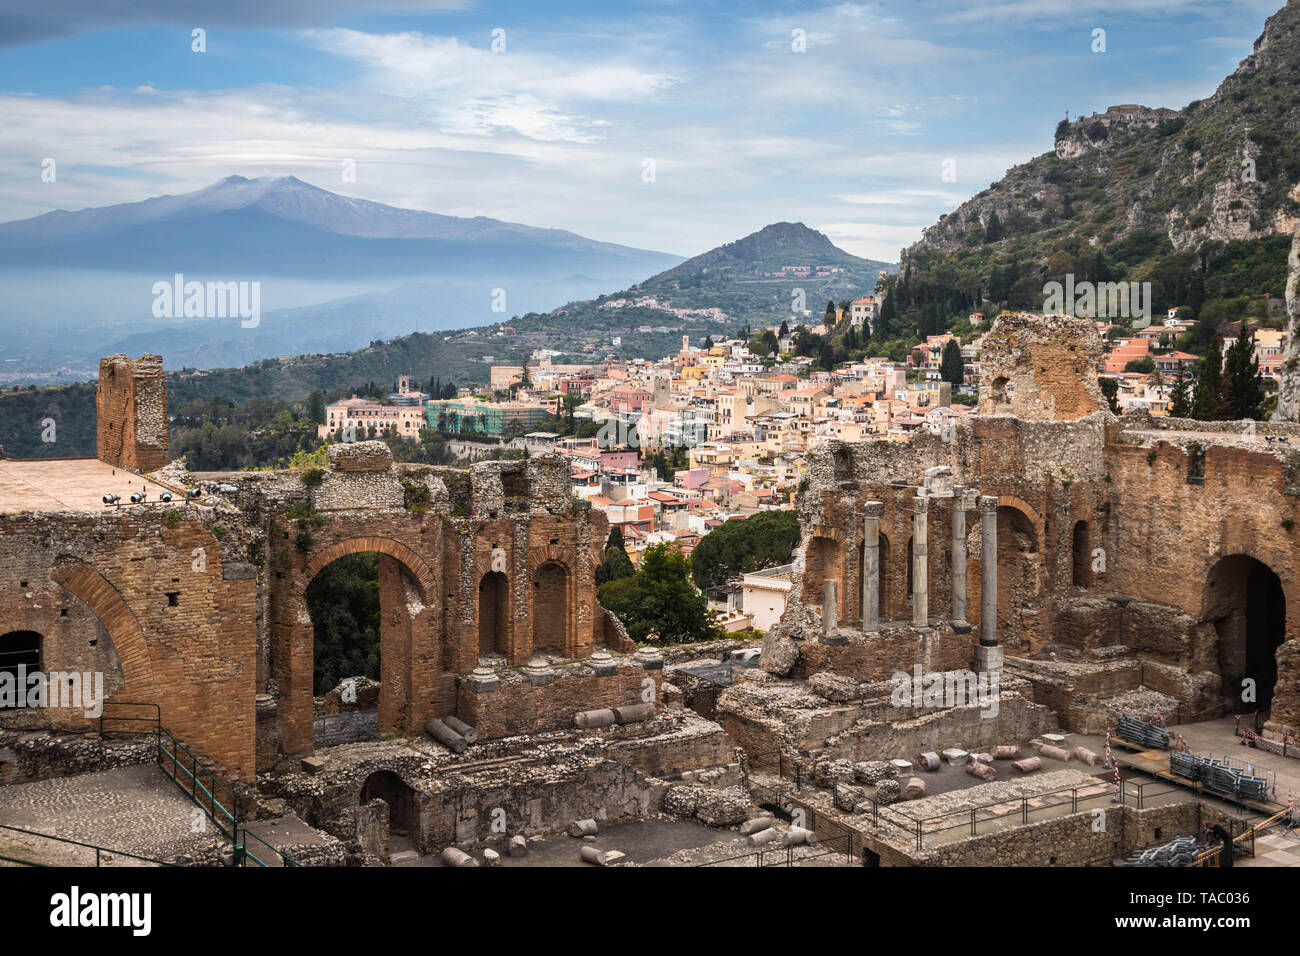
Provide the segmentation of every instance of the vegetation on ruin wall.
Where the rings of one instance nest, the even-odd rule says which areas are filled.
[[[800,532],[797,511],[785,510],[760,512],[742,520],[727,521],[704,536],[690,555],[692,578],[699,588],[722,584],[738,575],[788,563],[799,540]]]
[[[318,695],[328,692],[348,677],[380,678],[380,600],[378,582],[378,555],[372,551],[344,556],[327,565],[313,580],[306,591],[307,604],[314,630],[314,693]]]
[[[602,584],[598,589],[598,599],[604,607],[618,616],[625,626],[631,639],[638,642],[646,642],[655,634],[657,643],[681,643],[717,639],[723,632],[712,621],[704,596],[692,585],[688,560],[674,544],[663,544],[648,548],[640,567],[633,575]]]

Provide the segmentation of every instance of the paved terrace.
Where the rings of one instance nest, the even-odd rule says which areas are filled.
[[[58,511],[107,510],[102,501],[104,495],[112,493],[120,495],[124,507],[130,507],[129,494],[142,490],[147,491],[150,501],[156,502],[160,493],[170,489],[125,470],[94,459],[0,460],[0,513],[8,514],[29,511]]]

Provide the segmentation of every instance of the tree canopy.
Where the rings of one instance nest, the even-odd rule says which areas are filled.
[[[721,637],[721,629],[713,622],[704,597],[691,583],[688,560],[674,544],[661,544],[648,549],[640,568],[634,575],[602,584],[597,591],[599,602],[622,620],[632,640],[641,642],[656,633],[660,641],[668,643],[684,643]]]
[[[720,584],[738,574],[780,565],[789,561],[800,536],[797,512],[789,510],[760,512],[747,518],[727,521],[703,537],[692,553],[690,560],[693,579],[699,588]]]

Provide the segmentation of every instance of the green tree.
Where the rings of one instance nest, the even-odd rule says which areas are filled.
[[[1113,378],[1103,376],[1098,379],[1100,389],[1107,401],[1112,413],[1118,414],[1119,410],[1118,401],[1118,381]]]
[[[991,243],[996,242],[1003,238],[1004,234],[1002,224],[995,210],[990,215],[987,222],[985,233],[985,241]]]
[[[1179,375],[1176,379],[1170,393],[1170,407],[1169,412],[1170,416],[1178,418],[1186,418],[1191,416],[1191,398],[1185,376]]]
[[[611,530],[606,541],[604,552],[605,560],[596,570],[596,582],[597,586],[609,581],[619,580],[635,575],[635,568],[625,550],[625,544],[621,528],[615,526]]]
[[[1211,338],[1207,351],[1200,363],[1200,372],[1194,392],[1193,403],[1193,417],[1199,420],[1206,421],[1218,420],[1221,416],[1222,372],[1222,354],[1218,338],[1216,336]]]
[[[942,380],[959,386],[964,378],[964,364],[960,347],[955,338],[945,343],[941,358],[940,373]]]
[[[1266,396],[1265,384],[1255,354],[1253,338],[1243,321],[1237,338],[1229,348],[1224,365],[1221,398],[1221,409],[1225,418],[1231,420],[1258,419],[1262,417],[1262,409]]]
[[[323,694],[337,686],[344,678],[362,676],[378,680],[380,659],[379,653],[380,603],[378,583],[378,555],[372,551],[343,556],[319,572],[307,588],[306,601],[314,632],[314,693]]]
[[[601,584],[597,592],[601,604],[620,618],[633,641],[644,641],[654,632],[665,643],[680,643],[719,638],[723,632],[712,620],[704,595],[691,583],[688,561],[674,544],[661,544],[648,549],[640,568],[633,576]]]
[[[743,519],[732,519],[705,535],[693,551],[690,560],[693,579],[699,588],[722,584],[742,571],[749,560],[754,570],[781,565],[789,561],[800,536],[797,513],[792,510],[763,511]]]

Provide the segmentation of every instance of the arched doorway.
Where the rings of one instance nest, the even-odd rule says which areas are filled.
[[[394,772],[387,770],[379,770],[367,777],[361,789],[359,803],[364,804],[376,799],[383,799],[389,808],[389,833],[416,840],[419,833],[419,814],[415,791]]]
[[[0,680],[5,686],[4,692],[0,694],[0,710],[16,709],[26,693],[26,676],[41,670],[42,652],[42,637],[38,632],[27,630],[15,630],[0,636]]]
[[[506,575],[500,572],[490,571],[480,580],[478,604],[478,646],[480,655],[497,654],[508,657],[509,653],[508,615],[508,604],[509,590]]]
[[[840,606],[837,610],[837,619],[844,620],[842,550],[839,542],[832,538],[814,536],[809,541],[805,552],[804,591],[804,605],[817,606],[823,603],[824,582],[828,579],[835,579],[840,586],[836,589],[841,593]]]
[[[1029,636],[1021,625],[1027,613],[1031,615],[1036,611],[1039,598],[1039,553],[1037,532],[1030,518],[1018,508],[1000,505],[997,509],[997,607],[999,642],[1015,650],[1023,650],[1027,645]]]
[[[346,678],[378,673],[379,686],[370,691],[378,699],[374,728],[377,734],[417,731],[435,708],[450,703],[438,700],[440,675],[446,671],[448,654],[459,650],[436,640],[439,609],[433,571],[418,554],[400,542],[376,536],[345,538],[313,554],[291,584],[272,592],[272,636],[270,674],[279,686],[278,717],[283,753],[295,755],[313,752],[315,726],[313,700],[317,689],[326,694]],[[350,568],[357,580],[346,582],[347,594],[336,596],[334,605],[345,605],[332,634],[326,632],[329,611],[314,613],[307,592],[335,561],[366,552],[374,553]],[[477,656],[475,646],[463,647],[471,661]],[[455,660],[459,670],[470,670],[474,664]],[[378,625],[374,625],[375,600],[378,607]],[[364,684],[358,688],[358,705]],[[371,635],[377,630],[377,644]]]
[[[1285,596],[1279,576],[1267,565],[1248,555],[1236,554],[1220,559],[1207,577],[1203,619],[1213,622],[1218,638],[1218,659],[1225,697],[1249,710],[1270,708],[1277,677],[1276,650],[1285,637],[1286,607]],[[1253,681],[1254,701],[1242,698],[1248,679]]]
[[[534,654],[547,654],[564,657],[567,652],[566,641],[569,630],[568,623],[568,569],[557,561],[547,561],[536,571],[533,582],[534,594],[532,621],[532,645]]]

